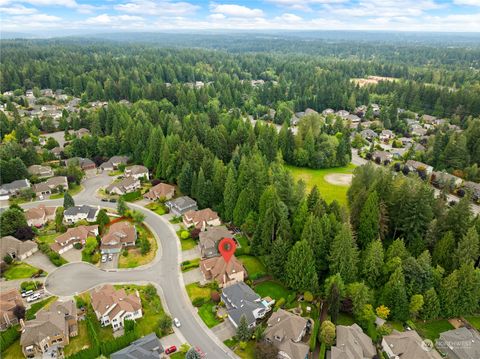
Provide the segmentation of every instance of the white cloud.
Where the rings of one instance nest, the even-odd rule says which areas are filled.
[[[88,4],[80,4],[75,0],[0,0],[0,5],[13,4],[18,3],[22,3],[29,4],[36,7],[46,7],[55,6],[64,7],[68,8],[73,9],[81,13],[91,13],[96,10],[99,10],[105,8],[104,6],[96,6]]]
[[[289,13],[285,13],[280,16],[274,18],[276,19],[274,20],[278,21],[295,22],[302,21],[302,19],[301,17],[294,14]]]
[[[144,21],[143,17],[128,15],[121,15],[115,16],[107,14],[102,14],[97,16],[88,18],[84,22],[85,24],[97,26],[117,26],[124,25],[122,26],[130,25],[133,23],[139,23]],[[130,24],[125,24],[129,22]]]
[[[455,5],[468,6],[480,6],[480,0],[453,0],[453,2]]]
[[[226,16],[220,13],[216,13],[214,14],[210,14],[208,17],[209,19],[214,20],[222,20],[226,18]]]
[[[267,2],[271,3],[278,6],[285,7],[290,9],[306,11],[312,11],[311,5],[337,4],[345,3],[350,0],[267,0]]]
[[[245,17],[261,17],[264,15],[262,9],[253,9],[242,5],[230,4],[211,4],[210,11],[214,13],[220,13],[229,16],[242,18]]]
[[[132,14],[151,15],[161,16],[170,15],[174,15],[179,16],[193,13],[200,7],[188,2],[155,1],[145,0],[132,0],[132,1],[114,6],[116,10]]]
[[[1,7],[0,9],[0,13],[6,14],[9,15],[23,15],[32,14],[37,12],[37,9],[29,7],[26,7],[22,5],[13,5],[15,6],[5,7]]]

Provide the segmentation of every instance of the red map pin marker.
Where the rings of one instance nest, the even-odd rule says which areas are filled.
[[[219,251],[227,264],[236,250],[236,242],[231,238],[223,238],[219,243]]]

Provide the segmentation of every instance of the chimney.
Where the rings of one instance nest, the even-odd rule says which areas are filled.
[[[20,323],[21,331],[22,333],[25,329],[25,324],[23,319],[20,319]]]

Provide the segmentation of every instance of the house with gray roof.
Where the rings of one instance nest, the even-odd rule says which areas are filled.
[[[110,359],[158,359],[164,350],[160,342],[155,333],[151,333],[133,342],[127,347],[110,355]]]
[[[103,171],[112,171],[118,169],[118,166],[122,164],[125,165],[128,163],[129,158],[126,156],[113,156],[107,161],[103,163],[99,166],[99,169]]]
[[[480,334],[473,329],[469,329],[465,327],[462,327],[441,333],[439,338],[436,342],[436,348],[449,359],[476,359],[480,358]]]
[[[68,190],[69,186],[68,185],[68,181],[66,176],[58,176],[47,179],[47,181],[43,182],[33,185],[33,189],[34,193],[38,196],[43,195],[48,195],[58,190],[63,191]]]
[[[87,158],[75,157],[74,157],[65,161],[65,162],[67,166],[71,164],[80,166],[82,170],[87,170],[96,168],[96,167],[95,163],[91,160]]]
[[[394,359],[398,358],[407,359],[440,359],[442,358],[438,352],[433,348],[427,347],[423,339],[419,336],[417,332],[413,330],[402,332],[398,332],[397,330],[393,330],[391,334],[383,337],[381,345],[383,350],[387,355],[389,359]]]
[[[22,180],[17,180],[7,184],[0,186],[0,200],[7,200],[11,197],[9,196],[14,196],[20,193],[20,191],[31,187],[31,185],[28,179],[20,179]]]
[[[32,175],[36,176],[40,178],[52,177],[54,174],[52,168],[49,166],[36,165],[32,165],[28,167],[28,172]]]
[[[363,332],[360,326],[354,324],[350,326],[337,325],[336,330],[336,345],[331,348],[331,352],[330,359],[347,359],[354,358],[371,359],[377,354],[376,349],[370,337]]]
[[[125,177],[119,181],[115,181],[111,184],[105,189],[106,192],[112,194],[124,195],[124,194],[133,192],[142,187],[141,186],[140,180],[134,177]]]
[[[360,132],[360,136],[361,135],[363,139],[370,141],[378,137],[377,133],[374,131],[370,129],[365,129]]]
[[[93,207],[86,205],[80,206],[74,206],[69,208],[64,211],[64,221],[68,224],[72,224],[76,223],[81,220],[85,220],[89,222],[95,222],[97,218],[98,213],[100,209],[99,207]]]
[[[252,328],[256,326],[256,320],[263,317],[271,310],[271,306],[274,302],[273,300],[263,299],[246,284],[243,282],[238,282],[238,283],[228,286],[222,289],[221,298],[225,305],[229,319],[235,327],[238,327],[242,316],[245,316],[249,328]]]
[[[418,161],[412,160],[408,160],[405,165],[409,168],[410,171],[425,172],[426,175],[430,175],[432,173],[433,169],[433,167],[429,165]]]
[[[472,198],[474,201],[478,201],[480,198],[480,184],[475,182],[467,181],[464,184],[464,190],[472,194]]]
[[[267,327],[265,331],[265,340],[270,343],[278,349],[278,354],[279,358],[292,359],[304,359],[308,358],[309,346],[303,339],[307,332],[307,327],[308,319],[302,317],[281,309],[279,309],[271,315],[267,322]]]
[[[183,214],[191,210],[195,211],[198,210],[197,204],[196,201],[191,198],[187,196],[182,196],[167,202],[165,204],[169,209],[172,214],[179,216],[183,216]]]

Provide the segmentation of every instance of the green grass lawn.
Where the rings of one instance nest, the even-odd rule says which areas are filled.
[[[355,322],[354,318],[350,315],[346,313],[339,313],[337,320],[337,325],[340,325],[349,326],[355,323]]]
[[[450,330],[455,328],[445,319],[438,319],[440,320],[435,320],[424,323],[423,321],[419,321],[415,322],[416,327],[418,332],[421,337],[429,339],[434,341],[439,337],[442,332]]]
[[[341,174],[351,174],[356,166],[350,163],[348,166],[335,168],[323,169],[318,169],[318,170],[306,168],[302,168],[291,166],[285,166],[289,169],[295,180],[301,180],[305,181],[308,191],[316,184],[322,197],[329,203],[336,199],[341,205],[346,205],[346,194],[349,186],[331,184],[325,180],[325,176],[336,173]]]
[[[78,322],[78,336],[70,338],[70,343],[65,347],[64,352],[65,358],[79,351],[90,347],[90,341],[87,332],[87,325],[85,320]]]
[[[464,319],[465,319],[474,327],[478,330],[480,330],[480,316],[465,316]]]
[[[199,267],[200,259],[201,258],[195,258],[195,259],[182,262],[181,267],[181,271],[183,272],[187,272],[194,269]]]
[[[26,310],[25,319],[27,320],[31,320],[35,318],[37,312],[41,309],[45,307],[46,309],[52,303],[58,299],[59,298],[55,296],[51,296],[51,297],[45,299],[38,302],[33,303],[30,308]]]
[[[201,287],[200,288],[199,283],[193,283],[186,285],[186,287],[187,293],[191,301],[193,301],[197,298],[203,298],[210,299],[211,292],[211,288],[207,287]]]
[[[267,271],[263,263],[256,257],[248,255],[242,255],[237,258],[242,262],[242,263],[246,269],[248,274],[248,277],[253,280],[257,279],[266,275]]]
[[[36,239],[37,242],[40,243],[52,244],[55,240],[56,237],[60,235],[59,233],[55,233],[51,234],[39,235]]]
[[[401,332],[405,330],[404,329],[402,322],[398,321],[388,321],[387,324],[391,326],[394,329]]]
[[[235,238],[239,243],[241,248],[245,248],[250,246],[250,242],[246,236],[242,235],[236,235]]]
[[[5,351],[2,351],[1,356],[2,359],[13,359],[24,358],[24,356],[21,349],[20,343],[20,339],[18,339],[10,345]]]
[[[146,236],[146,237],[150,243],[150,251],[144,255],[142,255],[140,249],[135,247],[128,249],[128,256],[126,257],[122,255],[119,255],[118,268],[133,268],[150,263],[155,257],[158,246],[157,242],[154,236],[150,230],[146,226],[142,225],[137,225],[136,228],[137,228],[138,236]]]
[[[214,309],[215,305],[213,302],[209,302],[204,304],[199,308],[198,309],[198,313],[201,318],[208,327],[211,328],[218,324],[222,323],[221,322],[220,320],[216,318],[215,312],[213,312],[213,307]]]
[[[177,352],[174,353],[168,356],[172,359],[183,359],[185,358],[185,354],[182,353],[177,351]],[[178,348],[177,349],[178,351]]]
[[[164,204],[157,202],[152,202],[144,206],[148,209],[149,209],[159,215],[163,215],[168,212]]]
[[[234,351],[240,358],[245,359],[254,359],[255,357],[255,342],[253,341],[248,341],[247,344],[246,348],[243,350],[239,348],[239,346],[238,345]]]
[[[181,237],[181,232],[186,231],[188,232],[188,230],[182,228],[176,232],[181,244],[181,247],[182,251],[193,249],[197,244],[196,240],[195,240],[190,237],[183,239]]]
[[[287,299],[288,296],[293,292],[284,287],[283,285],[277,282],[271,281],[266,281],[256,285],[254,289],[256,293],[257,293],[262,297],[268,296],[277,301],[281,298]]]
[[[20,262],[13,262],[9,267],[4,273],[3,276],[8,280],[21,279],[26,278],[30,278],[39,271],[39,269],[30,265],[26,263]]]
[[[133,202],[137,200],[142,198],[141,192],[142,191],[139,190],[129,193],[123,195],[122,198],[127,202]]]
[[[83,190],[83,187],[81,185],[69,184],[70,189],[69,187],[68,193],[73,196],[79,193]],[[56,193],[54,194],[53,194],[48,198],[52,199],[56,199],[63,198],[65,194],[61,193]]]

